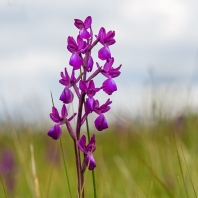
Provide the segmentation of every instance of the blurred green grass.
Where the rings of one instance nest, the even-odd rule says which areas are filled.
[[[188,198],[196,197],[193,186],[197,192],[198,186],[198,157],[197,159],[198,145],[197,141],[198,137],[198,117],[194,114],[189,113],[174,119],[156,119],[153,125],[143,121],[139,122],[129,120],[126,122],[116,122],[111,125],[109,129],[103,132],[96,132],[96,144],[97,148],[94,154],[97,165],[95,171],[97,187],[97,198],[107,197],[114,198],[127,198],[136,197],[143,198],[190,197]],[[9,125],[2,122],[0,132],[0,150],[7,148],[13,151],[17,163],[16,186],[14,191],[9,197],[21,198],[30,197],[35,197],[34,180],[32,176],[30,142],[34,148],[34,157],[40,192],[41,197],[56,198],[69,197],[69,192],[66,180],[60,146],[60,142],[52,140],[46,135],[47,131],[45,127],[39,130],[31,126],[27,126],[23,125],[15,127],[13,123],[13,129],[16,133],[19,142],[15,147],[14,140],[10,134],[11,129]],[[77,187],[75,163],[73,147],[73,143],[65,128],[61,137],[63,145],[70,183],[73,197],[77,197]],[[85,197],[93,197],[93,189],[92,185],[91,172],[88,170],[85,186]],[[5,197],[1,184],[0,189],[0,197]],[[19,152],[23,157],[19,157]]]

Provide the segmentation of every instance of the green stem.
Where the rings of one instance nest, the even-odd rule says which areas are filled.
[[[60,137],[60,142],[62,155],[64,164],[65,172],[68,186],[70,197],[72,198],[71,190],[68,176],[67,168],[65,159],[63,149],[61,138]]]
[[[92,178],[94,193],[94,198],[97,198],[96,193],[96,186],[95,177],[94,170],[92,170]],[[86,125],[87,131],[88,141],[90,141],[90,135],[89,126],[88,119],[86,119]]]
[[[173,135],[175,147],[176,148],[177,156],[178,160],[181,173],[182,178],[185,191],[186,195],[187,198],[189,198],[186,184],[184,177],[184,175],[182,167],[181,160],[179,154],[178,147],[175,135],[175,134],[173,130]]]
[[[7,195],[5,187],[1,174],[0,173],[0,177],[3,188],[4,192],[6,198],[8,198],[8,195]]]

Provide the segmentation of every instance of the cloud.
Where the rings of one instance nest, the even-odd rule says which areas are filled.
[[[144,0],[106,1],[102,0],[93,2],[90,0],[79,1],[75,0],[71,1],[67,1],[61,0],[57,2],[50,0],[41,1],[37,0],[29,2],[24,0],[18,0],[16,6],[11,7],[7,4],[8,0],[4,0],[0,7],[0,24],[1,28],[0,37],[0,83],[1,95],[5,95],[8,104],[21,104],[25,97],[31,97],[35,93],[42,98],[48,98],[50,88],[54,94],[58,98],[63,88],[58,84],[60,70],[61,72],[65,66],[69,68],[68,63],[70,55],[66,48],[66,41],[68,36],[73,35],[77,35],[78,31],[74,26],[74,18],[78,18],[83,20],[90,14],[93,18],[93,26],[94,34],[97,34],[101,26],[108,30],[116,30],[116,44],[110,47],[112,53],[115,58],[115,67],[123,64],[121,71],[122,73],[118,80],[116,79],[120,92],[115,99],[118,107],[120,101],[125,101],[124,95],[132,97],[135,89],[136,89],[138,99],[133,101],[134,106],[142,95],[140,89],[149,78],[149,68],[154,68],[156,78],[158,83],[165,84],[168,82],[188,82],[197,83],[196,79],[198,70],[196,62],[198,41],[198,33],[197,24],[198,22],[197,1],[161,0],[163,1],[152,0],[148,1]],[[92,55],[97,59],[97,51],[100,47],[96,47]],[[45,104],[50,105],[50,101]]]

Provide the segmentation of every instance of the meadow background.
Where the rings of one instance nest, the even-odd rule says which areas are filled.
[[[49,117],[51,110],[51,104],[50,91],[52,91],[56,107],[60,108],[61,104],[58,99],[63,87],[58,83],[60,72],[66,67],[70,69],[68,65],[70,54],[66,48],[67,37],[79,33],[72,23],[75,18],[84,20],[89,14],[93,19],[93,30],[96,35],[101,26],[109,30],[116,30],[116,44],[110,48],[115,58],[114,67],[122,63],[121,74],[116,80],[118,91],[111,96],[112,104],[107,116],[109,124],[109,129],[103,132],[96,132],[90,119],[91,132],[96,133],[97,149],[94,154],[97,164],[95,171],[98,197],[137,197],[141,198],[148,197],[154,198],[163,197],[197,197],[198,181],[198,165],[197,156],[198,148],[197,139],[198,119],[197,115],[198,101],[198,91],[197,87],[198,77],[197,53],[198,39],[198,2],[194,0],[186,1],[172,0],[151,0],[97,1],[93,2],[89,0],[79,1],[67,1],[37,0],[29,2],[22,0],[1,0],[0,5],[0,146],[0,171],[2,178],[0,189],[0,197],[5,197],[3,183],[9,197],[69,197],[69,193],[64,170],[62,154],[59,141],[53,141],[46,134],[52,124]],[[61,138],[64,149],[64,157],[66,161],[73,197],[76,197],[76,176],[73,147],[71,141],[65,129]],[[86,197],[93,197],[93,191],[90,172],[88,171],[85,188]],[[97,95],[101,103],[107,100],[106,95]],[[75,100],[70,109],[70,113],[77,108]],[[93,54],[96,62],[98,47]],[[99,86],[102,80],[98,78],[96,82]]]

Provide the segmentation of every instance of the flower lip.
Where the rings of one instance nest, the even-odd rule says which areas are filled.
[[[70,89],[66,87],[65,87],[59,99],[64,103],[67,104],[71,103],[73,100],[74,96]]]
[[[95,123],[94,121],[96,129],[99,131],[101,131],[108,128],[108,124],[104,116],[105,115],[99,115],[97,119],[96,117]]]
[[[103,86],[102,87],[104,92],[108,94],[109,95],[110,95],[115,91],[117,91],[117,86],[115,82],[112,78],[109,78],[103,82]]]
[[[56,140],[59,139],[62,133],[61,129],[59,125],[54,125],[48,132],[48,137],[49,135],[52,139]]]

